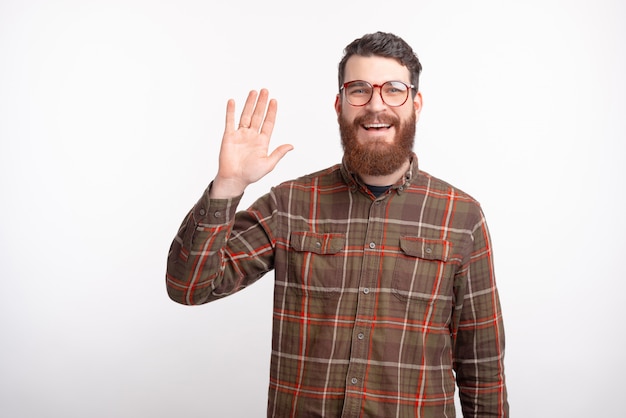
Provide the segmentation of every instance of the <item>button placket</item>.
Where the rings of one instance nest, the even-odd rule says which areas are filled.
[[[356,320],[352,335],[350,361],[346,375],[346,384],[349,385],[352,393],[362,393],[366,380],[370,347],[368,343],[372,325],[371,318],[375,315],[376,307],[376,293],[380,272],[381,245],[383,245],[385,208],[384,199],[380,199],[371,203],[369,211],[368,220],[362,243],[362,260],[359,281],[359,295],[356,310]],[[359,411],[362,398],[358,396],[352,396],[346,399],[346,410]]]

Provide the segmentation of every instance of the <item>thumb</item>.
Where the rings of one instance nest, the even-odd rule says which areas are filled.
[[[272,169],[276,166],[281,159],[290,151],[294,149],[294,147],[290,144],[285,144],[278,146],[268,157],[269,161],[270,159]]]

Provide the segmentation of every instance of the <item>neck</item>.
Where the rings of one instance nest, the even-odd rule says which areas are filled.
[[[366,184],[374,186],[387,186],[395,184],[398,180],[402,178],[408,170],[410,166],[410,162],[408,159],[399,169],[388,175],[380,176],[367,175],[359,174],[362,181]]]

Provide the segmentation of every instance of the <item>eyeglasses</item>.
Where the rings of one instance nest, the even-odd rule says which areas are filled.
[[[380,85],[376,84],[372,84],[366,81],[360,80],[354,80],[343,84],[340,90],[344,92],[346,100],[353,106],[364,106],[370,102],[373,96],[374,88],[380,88],[380,95],[383,102],[389,106],[396,107],[401,106],[407,101],[410,89],[415,89],[415,85],[408,85],[400,81],[388,81]]]

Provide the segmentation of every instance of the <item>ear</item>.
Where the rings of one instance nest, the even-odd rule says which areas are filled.
[[[421,92],[418,91],[415,96],[413,100],[414,112],[415,110],[416,118],[416,122],[417,120],[418,122],[423,103]]]
[[[338,117],[341,111],[341,95],[339,94],[337,94],[335,100],[334,107],[337,115]]]

